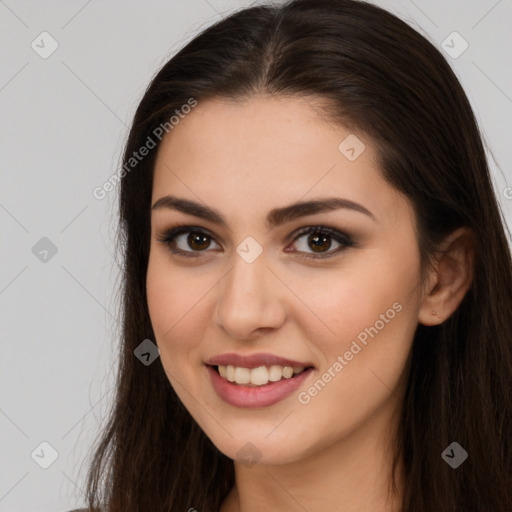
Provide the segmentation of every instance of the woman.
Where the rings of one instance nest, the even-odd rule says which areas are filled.
[[[260,6],[242,10],[206,29],[171,59],[153,79],[137,109],[125,150],[120,189],[121,239],[124,251],[123,340],[115,406],[91,461],[87,490],[90,509],[106,503],[108,511],[176,511],[247,512],[259,510],[325,510],[403,512],[508,511],[512,503],[512,339],[512,263],[503,220],[493,190],[478,128],[466,95],[440,52],[404,22],[374,5],[353,0],[296,0],[279,7]]]

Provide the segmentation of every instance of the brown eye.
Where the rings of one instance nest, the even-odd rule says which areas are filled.
[[[163,237],[157,238],[158,240],[166,245],[172,253],[187,256],[198,256],[198,253],[205,252],[211,245],[213,238],[207,233],[200,228],[196,228],[184,226],[180,226],[167,231]]]
[[[347,235],[334,229],[323,226],[317,227],[309,227],[299,232],[293,241],[299,251],[290,251],[292,252],[304,253],[304,257],[309,258],[324,258],[332,256],[341,252],[346,249],[355,245],[352,239]],[[334,243],[339,245],[334,250],[329,251]],[[316,253],[316,256],[311,253]],[[303,241],[297,242],[303,239]]]
[[[210,244],[210,237],[202,233],[191,232],[186,239],[186,242],[192,249],[201,251],[202,250],[207,249]]]
[[[315,252],[322,252],[329,249],[331,245],[330,238],[328,235],[320,234],[310,234],[308,237],[307,242],[310,246]]]
[[[324,226],[319,226],[315,227],[307,227],[300,231],[294,239],[294,244],[299,248],[291,251],[286,248],[285,252],[290,252],[297,253],[306,258],[315,259],[325,258],[333,256],[355,245],[352,239],[347,235],[337,230]],[[157,237],[158,241],[166,245],[173,254],[196,257],[210,249],[212,242],[216,244],[213,237],[202,228],[191,226],[178,226],[167,231],[163,237]],[[339,245],[330,251],[333,243]],[[220,248],[217,243],[217,248]]]

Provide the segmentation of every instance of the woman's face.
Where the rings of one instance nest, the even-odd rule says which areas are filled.
[[[163,366],[175,391],[192,416],[216,446],[230,458],[270,464],[282,464],[305,459],[325,449],[343,445],[360,434],[373,435],[384,431],[400,401],[407,361],[421,306],[419,251],[415,234],[413,211],[403,195],[388,185],[378,170],[373,143],[363,135],[328,123],[310,99],[258,96],[242,102],[202,101],[166,135],[157,153],[152,198],[152,231],[147,283],[149,311]],[[298,202],[337,200],[332,209],[288,207]],[[187,213],[175,202],[159,200],[168,196],[198,205]],[[169,241],[168,230],[180,226],[185,230]],[[287,365],[296,371],[305,370],[291,377]],[[205,208],[216,212],[202,217]]]

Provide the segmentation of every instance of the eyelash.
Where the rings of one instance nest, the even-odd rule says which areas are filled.
[[[314,256],[309,253],[305,253],[298,251],[301,256],[307,259],[315,260],[332,257],[355,245],[351,237],[335,229],[324,226],[312,226],[302,229],[295,233],[292,242],[294,243],[301,237],[312,233],[316,234],[325,235],[332,238],[342,246],[332,252],[320,253]],[[163,236],[157,237],[157,241],[162,243],[174,254],[187,257],[198,257],[207,250],[199,251],[183,251],[174,247],[174,242],[175,238],[182,234],[189,233],[193,233],[200,234],[212,239],[215,239],[210,233],[203,229],[195,226],[178,226],[168,230]]]

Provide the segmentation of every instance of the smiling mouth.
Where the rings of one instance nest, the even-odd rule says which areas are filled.
[[[231,365],[211,365],[223,379],[233,384],[249,387],[260,387],[277,381],[292,379],[312,367],[311,366],[305,367],[304,366],[296,367],[276,365],[266,366],[262,366],[255,368],[238,367]]]

